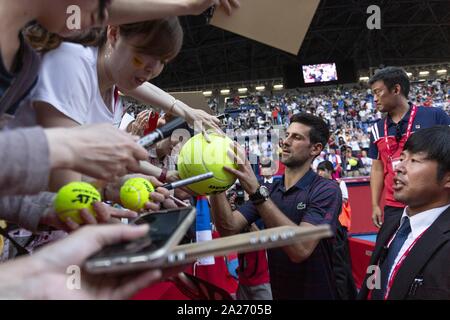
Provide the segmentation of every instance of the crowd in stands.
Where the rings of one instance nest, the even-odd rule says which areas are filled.
[[[267,163],[270,158],[276,162],[279,157],[284,130],[289,124],[289,119],[292,115],[304,112],[311,113],[320,117],[326,121],[332,131],[328,146],[313,163],[314,171],[320,161],[327,160],[332,162],[335,169],[335,177],[345,177],[366,176],[370,175],[372,161],[367,155],[370,143],[369,132],[370,125],[382,117],[373,102],[373,96],[370,90],[365,87],[344,88],[340,87],[318,91],[313,89],[308,91],[292,90],[287,90],[281,93],[274,93],[268,94],[254,93],[239,97],[229,98],[225,103],[225,117],[222,121],[224,131],[230,136],[239,137],[240,141],[245,147],[248,156],[259,161],[254,166],[255,173],[259,174],[261,163]],[[436,80],[411,84],[410,99],[415,105],[440,108],[450,114],[450,86],[448,82]],[[127,97],[123,99],[127,110],[133,117],[149,107],[132,98]],[[217,97],[210,97],[207,104],[214,110],[219,110]],[[273,173],[282,173],[282,168]]]
[[[370,144],[369,127],[383,115],[374,106],[372,91],[361,85],[361,87],[327,89],[320,91],[312,89],[308,91],[292,90],[269,94],[253,93],[246,96],[237,96],[225,101],[225,116],[222,120],[222,127],[225,132],[243,145],[250,160],[255,173],[262,178],[270,176],[267,172],[276,177],[282,175],[285,167],[279,162],[284,134],[284,130],[289,126],[289,120],[292,115],[304,112],[314,114],[325,120],[332,131],[327,148],[312,162],[312,170],[317,170],[318,164],[326,160],[332,162],[334,170],[333,178],[369,176],[373,160],[367,156]],[[415,105],[440,108],[450,114],[450,86],[447,82],[434,81],[411,84],[410,99]],[[149,107],[131,98],[125,97],[124,102],[128,113],[136,116]],[[218,97],[210,97],[207,104],[214,110],[218,110]]]
[[[250,94],[244,97],[235,97],[226,101],[225,111],[226,117],[222,120],[223,126],[227,130],[227,134],[239,137],[244,144],[248,155],[253,155],[264,158],[278,159],[277,153],[281,152],[281,139],[292,115],[307,112],[318,116],[326,121],[332,132],[328,146],[313,163],[313,170],[322,160],[330,160],[333,164],[336,177],[369,176],[372,162],[367,156],[370,143],[369,132],[370,125],[382,117],[374,104],[371,90],[364,87],[355,87],[350,89],[340,88],[327,89],[318,93],[314,90],[306,91],[293,90],[265,95],[260,93]],[[446,82],[436,80],[427,82],[416,83],[411,85],[410,99],[415,105],[440,108],[450,114],[450,85]],[[217,103],[217,99],[210,99],[210,104]],[[257,165],[254,172],[258,172]]]

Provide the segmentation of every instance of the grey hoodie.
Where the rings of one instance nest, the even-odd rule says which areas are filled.
[[[31,128],[0,132],[0,219],[19,224],[20,226],[35,232],[45,208],[49,207],[53,201],[54,194],[46,193],[37,194],[41,191],[47,189],[50,170],[50,164],[48,143],[43,128]],[[10,87],[0,95],[0,119],[7,110],[14,109],[27,94],[35,82],[39,67],[39,56],[21,39],[21,45],[18,56],[21,60],[21,70],[15,74]],[[1,70],[5,73],[5,78],[12,76],[7,73],[0,58]]]

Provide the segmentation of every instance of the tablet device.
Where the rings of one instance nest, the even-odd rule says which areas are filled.
[[[155,268],[165,263],[168,255],[174,247],[178,245],[195,219],[195,215],[196,211],[194,207],[187,207],[167,210],[143,214],[132,222],[132,224],[149,224],[150,227],[149,232],[146,236],[129,242],[125,242],[107,246],[100,251],[89,258],[85,264],[85,269],[90,272],[94,273],[105,272],[114,272],[124,270],[144,268],[150,267]]]

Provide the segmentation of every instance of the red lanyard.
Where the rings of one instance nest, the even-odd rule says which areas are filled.
[[[387,300],[387,298],[390,292],[391,287],[398,272],[404,261],[413,247],[416,243],[422,236],[427,230],[428,228],[420,234],[413,242],[401,257],[398,262],[393,269],[391,277],[389,279],[384,298],[384,300]],[[393,240],[389,241],[392,242],[392,241]]]
[[[412,127],[417,111],[417,107],[413,105],[411,112],[408,122],[407,130],[406,135],[406,140],[410,137],[412,129]],[[389,158],[392,158],[393,154],[391,152],[391,146],[389,145],[388,136],[388,132],[387,119],[386,117],[384,124],[384,137],[386,146],[388,153]],[[397,150],[399,145],[400,141],[397,146]]]

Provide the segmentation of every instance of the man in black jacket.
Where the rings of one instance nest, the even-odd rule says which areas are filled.
[[[371,299],[396,299],[450,299],[450,142],[450,127],[444,126],[436,126],[416,132],[407,141],[401,155],[401,162],[395,169],[396,173],[393,186],[395,199],[407,205],[401,218],[384,222],[388,223],[378,235],[376,245],[367,274],[359,295],[359,299],[367,299],[370,294]]]

